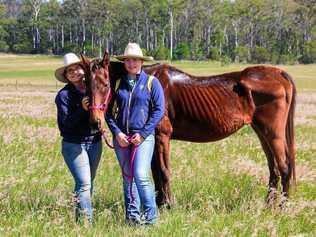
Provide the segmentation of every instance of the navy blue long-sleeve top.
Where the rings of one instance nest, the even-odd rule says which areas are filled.
[[[97,142],[101,140],[101,134],[98,132],[93,132],[89,125],[89,111],[85,111],[82,107],[81,102],[85,94],[76,89],[74,85],[69,83],[63,88],[59,91],[55,99],[55,101],[57,108],[57,120],[60,133],[63,138],[63,140],[67,142],[80,144],[81,143],[92,143]]]
[[[155,128],[162,118],[164,114],[164,93],[161,84],[157,78],[153,78],[151,89],[147,85],[149,76],[143,71],[141,71],[135,85],[131,87],[131,86],[128,82],[128,75],[121,79],[120,84],[108,109],[106,116],[106,120],[109,127],[115,137],[120,132],[130,135],[138,132],[144,139],[151,134],[154,134]],[[116,116],[114,114],[113,107],[115,101],[118,108],[118,112]]]

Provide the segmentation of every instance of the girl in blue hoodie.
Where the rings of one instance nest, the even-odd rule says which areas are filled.
[[[158,79],[149,77],[142,69],[143,62],[153,58],[143,56],[142,52],[138,44],[134,43],[129,43],[125,50],[124,54],[116,58],[123,61],[127,74],[117,82],[115,95],[107,113],[106,119],[109,127],[113,135],[113,142],[116,155],[122,170],[124,197],[127,223],[132,225],[147,224],[154,224],[157,219],[157,208],[155,198],[154,187],[149,176],[155,141],[154,136],[155,128],[162,118],[164,113],[164,95],[162,87]],[[115,104],[116,109],[112,109]]]

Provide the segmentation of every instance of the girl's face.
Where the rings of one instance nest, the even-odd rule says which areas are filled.
[[[80,65],[75,64],[66,68],[65,75],[68,80],[72,83],[78,83],[82,82],[82,81],[84,77],[84,72]]]
[[[143,64],[143,60],[135,58],[128,58],[124,60],[124,64],[125,68],[129,74],[134,75],[138,74],[141,70],[142,64]]]

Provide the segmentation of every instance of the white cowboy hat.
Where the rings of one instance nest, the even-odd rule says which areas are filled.
[[[153,59],[153,57],[149,56],[143,56],[142,50],[141,50],[140,46],[136,43],[128,43],[128,45],[126,47],[123,55],[116,56],[115,58],[116,58],[121,61],[122,61],[127,58],[134,58],[141,59],[145,61],[152,61]]]
[[[62,82],[67,83],[68,81],[64,76],[64,74],[65,68],[71,65],[76,64],[79,62],[80,62],[80,60],[77,55],[76,55],[73,53],[67,53],[66,55],[65,53],[63,60],[64,66],[57,69],[56,68],[55,75],[56,79]]]

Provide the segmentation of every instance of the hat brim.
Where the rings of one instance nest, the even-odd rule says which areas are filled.
[[[69,82],[64,76],[64,72],[66,68],[67,67],[78,64],[81,64],[78,62],[74,63],[73,63],[66,66],[61,67],[55,70],[55,78],[59,81],[64,83],[68,83]]]
[[[140,59],[146,61],[152,61],[154,60],[153,57],[149,56],[145,56],[133,55],[120,55],[118,56],[113,56],[117,59],[121,61],[124,61],[125,59],[132,58]]]

